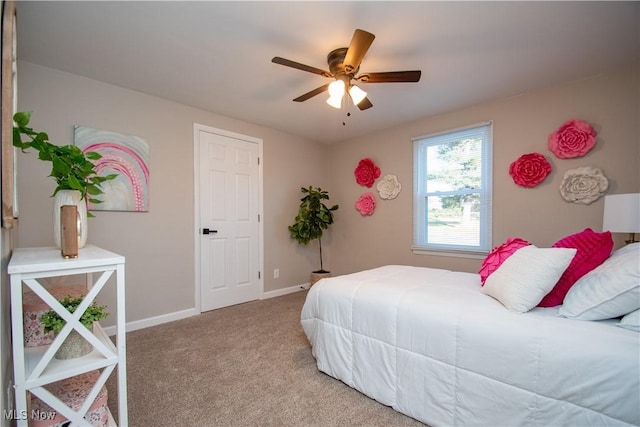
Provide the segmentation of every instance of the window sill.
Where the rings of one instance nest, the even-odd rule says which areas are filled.
[[[413,254],[420,255],[438,256],[458,258],[477,259],[483,259],[487,256],[488,252],[462,251],[441,251],[429,250],[422,248],[412,248]]]

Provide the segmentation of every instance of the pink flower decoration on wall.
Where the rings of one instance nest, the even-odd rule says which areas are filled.
[[[547,177],[551,171],[551,166],[544,156],[538,153],[531,153],[527,154],[524,154],[511,164],[509,168],[509,173],[512,177],[514,182],[519,185],[525,187],[533,187],[537,185]]]
[[[562,124],[559,129],[549,135],[548,142],[548,147],[557,157],[562,159],[579,157],[583,156],[593,148],[596,143],[595,137],[597,133],[589,123],[575,119],[571,119]]]
[[[355,168],[354,173],[357,183],[363,186],[370,188],[372,187],[375,180],[381,175],[381,171],[379,167],[375,165],[372,159],[368,158],[364,158],[359,161],[359,165]]]
[[[356,209],[359,211],[362,216],[372,215],[376,205],[376,201],[373,193],[366,193],[361,195],[355,204]]]

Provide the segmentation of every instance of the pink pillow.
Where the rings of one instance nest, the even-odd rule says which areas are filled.
[[[520,248],[531,245],[530,243],[520,238],[514,238],[512,237],[507,239],[504,243],[494,248],[485,258],[479,271],[482,286],[484,286],[486,279],[509,257]]]
[[[562,304],[567,293],[577,280],[604,262],[611,254],[613,247],[613,241],[610,232],[597,233],[587,227],[584,231],[565,237],[552,245],[552,247],[563,248],[576,248],[577,252],[569,265],[552,290],[541,301],[537,306],[544,307],[554,307]]]

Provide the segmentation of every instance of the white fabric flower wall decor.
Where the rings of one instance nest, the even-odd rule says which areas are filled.
[[[563,199],[568,202],[588,205],[600,198],[606,191],[608,187],[608,180],[601,169],[591,166],[585,166],[569,170],[565,173],[560,188],[560,192]]]
[[[401,185],[398,180],[396,175],[391,174],[387,174],[379,180],[376,187],[381,198],[389,200],[396,198],[401,190]]]

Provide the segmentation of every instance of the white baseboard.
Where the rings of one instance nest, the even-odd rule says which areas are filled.
[[[126,323],[126,332],[129,332],[174,321],[186,318],[199,314],[194,308],[184,310],[140,320],[129,322]],[[105,332],[110,336],[116,335],[116,326],[104,327]]]
[[[130,332],[141,329],[187,318],[199,314],[195,308],[180,311],[126,323],[126,332]],[[308,289],[310,288],[310,283],[306,283],[301,285],[293,286],[288,288],[280,289],[263,293],[261,299],[266,299],[281,296]],[[116,326],[104,327],[104,331],[110,336],[116,335]]]
[[[299,285],[286,288],[280,289],[272,291],[264,292],[261,299],[266,299],[285,295],[300,291],[309,289],[310,285],[309,283]]]

